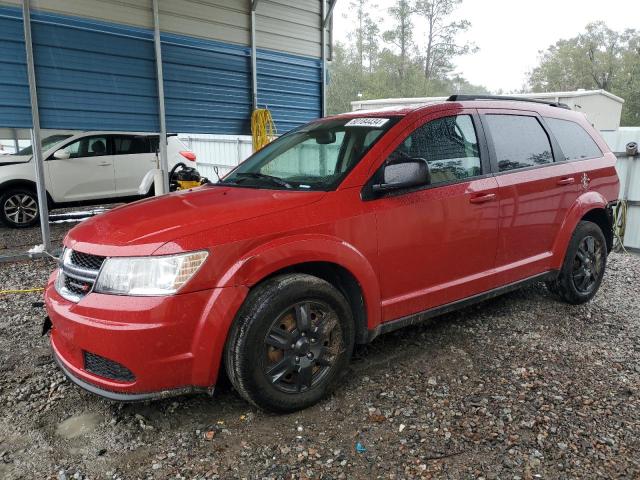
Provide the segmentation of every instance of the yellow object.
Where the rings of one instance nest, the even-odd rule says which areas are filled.
[[[277,136],[277,131],[270,112],[268,109],[257,109],[253,111],[251,118],[251,127],[253,146],[253,150],[254,152],[259,150],[272,141]]]
[[[0,291],[0,295],[8,294],[27,293],[34,293],[44,291],[44,288],[32,288],[32,289],[12,290],[4,290]]]
[[[178,181],[178,186],[177,190],[185,190],[198,187],[202,185],[202,183],[198,181]]]

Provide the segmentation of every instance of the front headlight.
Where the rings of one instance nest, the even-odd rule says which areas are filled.
[[[113,257],[105,260],[93,291],[100,293],[139,296],[170,295],[175,293],[192,278],[205,261],[208,255],[207,250],[169,256],[127,257]]]

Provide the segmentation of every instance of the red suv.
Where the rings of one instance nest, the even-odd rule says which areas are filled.
[[[614,155],[582,114],[572,112],[563,105],[490,97],[456,96],[420,107],[348,113],[315,121],[287,133],[246,160],[220,182],[118,208],[80,224],[67,234],[60,268],[51,275],[46,291],[46,305],[52,326],[51,343],[58,365],[75,384],[115,401],[150,399],[197,390],[212,391],[222,367],[241,396],[259,407],[281,413],[314,405],[332,388],[349,361],[354,345],[370,342],[378,335],[543,279],[560,298],[575,305],[590,300],[599,288],[612,242],[612,210],[619,188]]]

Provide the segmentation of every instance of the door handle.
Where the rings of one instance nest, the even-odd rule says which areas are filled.
[[[103,162],[103,163],[96,164],[99,166],[111,166],[112,164],[107,162]]]
[[[488,193],[486,194],[482,194],[472,197],[469,199],[470,203],[477,204],[493,201],[496,197],[496,193]]]
[[[575,183],[575,178],[573,177],[563,177],[557,181],[557,185],[562,186],[567,185],[571,185]]]

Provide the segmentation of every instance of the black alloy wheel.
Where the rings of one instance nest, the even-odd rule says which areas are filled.
[[[595,223],[588,221],[581,221],[577,226],[573,234],[566,251],[562,267],[555,278],[547,282],[548,289],[566,302],[573,304],[581,304],[590,300],[597,292],[604,277],[608,250],[606,240],[600,227]]]
[[[596,286],[601,276],[604,266],[601,260],[604,255],[604,246],[600,243],[592,236],[588,235],[583,238],[579,244],[574,261],[572,278],[575,286],[578,291],[584,294],[589,294]]]
[[[342,330],[335,311],[324,302],[299,302],[286,309],[272,324],[264,340],[265,350],[265,359],[264,372],[270,382],[283,392],[290,393],[301,392],[319,385],[330,369],[341,346]]]
[[[237,392],[246,400],[263,409],[280,413],[293,412],[310,406],[318,402],[333,390],[343,376],[352,354],[355,338],[355,329],[351,309],[344,295],[331,283],[309,274],[289,273],[270,278],[253,288],[237,315],[227,337],[224,356],[224,363],[228,377]]]

